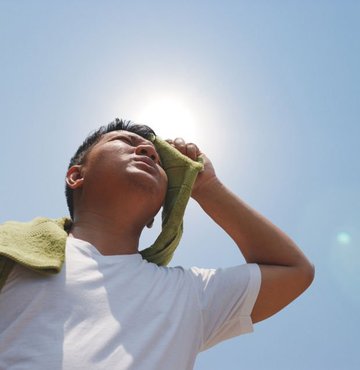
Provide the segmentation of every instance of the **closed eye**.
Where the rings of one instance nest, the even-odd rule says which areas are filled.
[[[133,144],[132,140],[126,137],[124,137],[120,139],[122,140],[128,144],[132,146],[133,146]]]
[[[114,140],[118,140],[122,141],[131,146],[133,146],[133,143],[131,139],[127,137],[123,136],[120,136],[113,139]]]

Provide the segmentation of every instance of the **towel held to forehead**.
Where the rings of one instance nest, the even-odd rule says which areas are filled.
[[[191,195],[191,191],[198,174],[203,168],[202,158],[198,157],[198,161],[194,161],[182,154],[165,141],[157,137],[153,136],[151,138],[161,159],[163,167],[168,177],[168,187],[162,213],[162,230],[155,242],[152,246],[140,252],[144,258],[159,265],[167,265],[170,261],[176,248],[180,241],[183,230],[183,218],[186,206]]]
[[[14,264],[19,263],[28,268],[40,272],[53,274],[60,271],[65,258],[65,251],[66,239],[71,226],[71,220],[65,217],[59,219],[37,218],[27,223],[11,221],[0,225],[0,290],[4,284]],[[165,141],[153,135],[149,138],[154,144],[161,159],[162,165],[168,177],[168,187],[162,213],[162,230],[153,245],[140,252],[144,259],[159,265],[168,265],[180,241],[183,230],[183,218],[186,206],[191,195],[192,188],[198,174],[203,168],[202,158],[194,161],[182,154]]]

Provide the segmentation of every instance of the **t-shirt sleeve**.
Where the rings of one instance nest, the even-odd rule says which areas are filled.
[[[227,268],[213,269],[202,269],[194,267],[190,269],[196,287],[201,313],[203,330],[201,351],[205,350],[222,341],[239,335],[253,331],[253,324],[250,316],[259,292],[261,281],[261,273],[258,264],[245,264],[243,265]]]

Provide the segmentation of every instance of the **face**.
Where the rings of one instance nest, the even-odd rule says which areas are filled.
[[[83,191],[90,191],[96,196],[109,199],[114,196],[122,196],[124,201],[131,200],[133,195],[139,199],[145,199],[152,206],[159,209],[163,203],[165,198],[167,187],[167,177],[161,165],[159,156],[155,149],[154,145],[149,141],[136,134],[126,131],[115,131],[103,135],[99,142],[93,147],[87,155],[83,167],[82,165],[83,187]]]

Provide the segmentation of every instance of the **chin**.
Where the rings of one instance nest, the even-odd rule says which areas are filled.
[[[158,212],[162,206],[165,200],[166,194],[167,189],[163,187],[159,187],[159,185],[154,182],[148,181],[139,181],[132,184],[132,192],[136,192],[139,197],[149,200],[151,199],[154,206]]]

